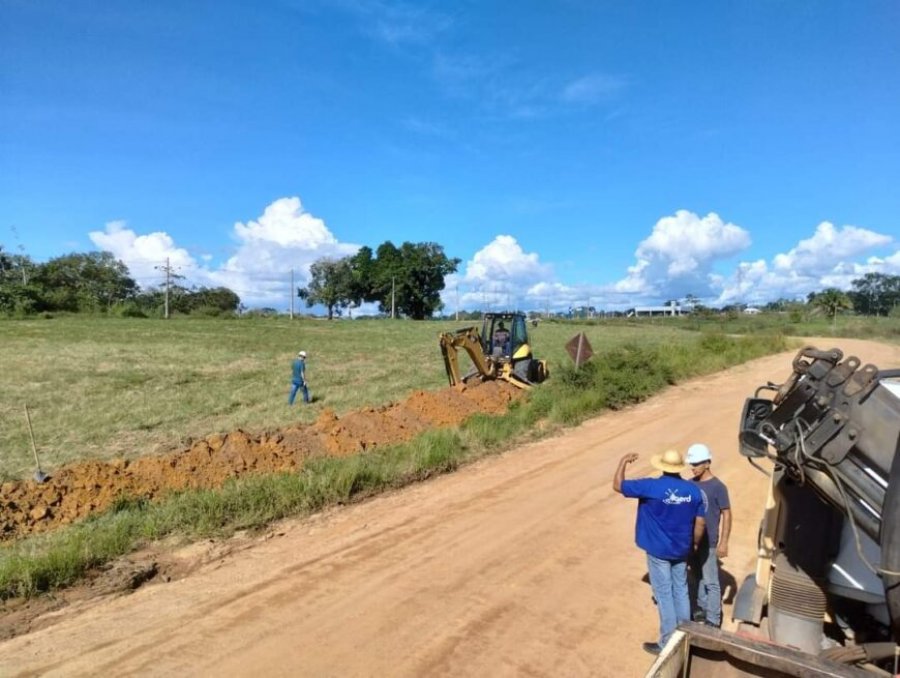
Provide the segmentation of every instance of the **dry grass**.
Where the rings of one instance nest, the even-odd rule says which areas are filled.
[[[447,382],[437,342],[438,333],[467,323],[373,320],[203,319],[126,319],[75,317],[0,322],[0,372],[5,376],[0,401],[0,477],[19,477],[29,474],[33,465],[22,403],[28,401],[43,466],[51,468],[74,459],[130,457],[177,448],[188,439],[241,428],[251,431],[279,428],[292,423],[313,421],[326,406],[339,414],[363,406],[406,398],[413,390],[441,388]],[[687,341],[692,333],[668,327],[544,323],[530,330],[536,355],[550,359],[551,370],[569,362],[564,343],[583,329],[599,355],[625,343],[656,345]],[[314,404],[287,406],[291,362],[300,347],[309,351],[308,373]]]

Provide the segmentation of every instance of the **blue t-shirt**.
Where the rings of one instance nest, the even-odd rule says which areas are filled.
[[[292,382],[301,385],[303,385],[305,381],[305,364],[304,360],[299,358],[294,360],[292,368]]]
[[[692,550],[694,518],[705,516],[703,496],[697,484],[673,475],[664,475],[657,478],[622,480],[621,489],[624,496],[639,499],[636,524],[636,544],[651,555],[662,559],[679,560],[687,557]]]
[[[722,510],[730,509],[730,503],[727,488],[719,478],[714,477],[705,481],[694,481],[704,494],[706,513],[707,537],[711,546],[717,546],[719,535],[719,523]]]

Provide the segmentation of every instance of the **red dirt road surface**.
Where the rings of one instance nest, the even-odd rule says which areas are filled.
[[[639,406],[597,418],[558,437],[532,444],[402,491],[306,519],[284,522],[243,550],[212,561],[180,580],[147,584],[131,595],[83,602],[55,613],[59,621],[38,631],[0,643],[0,675],[92,676],[96,675],[341,676],[640,676],[652,662],[639,645],[657,637],[657,618],[646,582],[644,559],[633,543],[635,503],[612,492],[611,478],[621,454],[640,453],[628,477],[650,473],[649,456],[669,446],[705,441],[714,453],[713,469],[730,487],[734,518],[730,555],[724,562],[726,578],[740,582],[753,567],[756,535],[767,479],[736,453],[737,426],[744,398],[768,380],[781,382],[788,376],[793,352],[766,358],[673,388]],[[837,346],[883,368],[900,366],[900,347],[850,340],[818,340],[819,348]]]

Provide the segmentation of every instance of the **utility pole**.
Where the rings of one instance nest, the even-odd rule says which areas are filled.
[[[391,319],[395,319],[395,276],[392,276],[392,282],[391,305]]]
[[[294,285],[294,270],[292,267],[291,272],[291,289],[290,312],[290,319],[293,320],[294,318],[294,297],[296,293]]]
[[[23,287],[28,283],[25,261],[26,263],[26,254],[24,246],[20,240],[16,226],[12,226],[11,229],[13,236],[17,243],[17,248],[20,253],[19,265],[21,271]]]
[[[455,320],[458,321],[459,319],[459,287],[457,283],[455,287],[456,297],[456,307]]]
[[[164,315],[165,319],[169,319],[169,297],[170,287],[171,271],[170,260],[167,256],[165,269],[166,277],[165,300],[165,311]]]
[[[164,305],[164,318],[169,320],[169,302],[170,284],[172,269],[169,257],[167,257],[165,266],[156,266],[156,270],[163,270],[166,274]]]

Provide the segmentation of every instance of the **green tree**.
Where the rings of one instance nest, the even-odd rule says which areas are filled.
[[[346,257],[338,260],[327,258],[319,259],[310,266],[310,280],[307,287],[298,289],[298,296],[306,301],[308,308],[320,303],[327,309],[328,319],[331,320],[336,312],[340,314],[343,309],[349,306],[353,299],[353,272],[350,258]]]
[[[404,242],[400,249],[404,279],[404,294],[400,296],[398,307],[402,313],[415,320],[421,320],[444,308],[440,298],[440,293],[445,287],[445,276],[456,271],[461,260],[457,258],[447,258],[441,245],[432,242],[416,243]]]
[[[388,313],[393,309],[410,318],[419,320],[430,316],[441,308],[440,293],[444,288],[444,276],[456,271],[460,260],[456,258],[448,258],[439,244],[431,242],[416,243],[404,242],[399,248],[388,240],[377,247],[374,258],[371,248],[362,248],[351,260],[354,300],[377,303],[381,312]]]
[[[51,310],[78,311],[107,310],[113,303],[134,297],[137,291],[137,284],[129,275],[127,267],[108,252],[90,252],[86,253],[73,253],[52,259],[37,267],[33,276],[33,282],[42,289],[42,295]]]
[[[240,304],[240,297],[234,292],[226,287],[207,288],[202,286],[198,288],[190,291],[190,306],[192,311],[201,308],[214,309],[223,312],[236,312]]]
[[[817,293],[811,293],[809,299],[811,305],[831,318],[833,326],[837,315],[842,310],[852,309],[853,305],[848,295],[844,292],[836,288],[831,287]]]
[[[0,244],[0,313],[25,315],[46,310],[47,306],[42,293],[42,288],[34,283],[32,274],[37,265],[26,254],[14,254],[4,250]]]
[[[349,263],[351,271],[351,281],[350,298],[354,304],[359,305],[365,301],[372,301],[373,295],[372,291],[375,286],[376,262],[372,249],[364,245],[356,254],[349,258]]]
[[[900,305],[900,276],[895,276],[879,273],[867,273],[863,277],[852,281],[852,290],[849,295],[856,310],[867,315],[888,315],[894,307]]]

